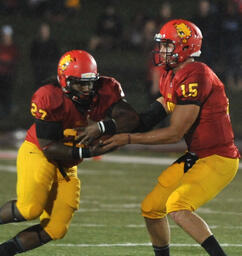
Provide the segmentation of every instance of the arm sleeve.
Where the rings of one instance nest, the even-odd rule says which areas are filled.
[[[161,121],[167,117],[167,115],[166,111],[160,102],[156,101],[155,102],[151,104],[147,111],[140,114],[139,115],[140,119],[140,123],[138,127],[135,131],[136,132],[145,132],[150,130]]]
[[[36,130],[37,138],[42,139],[53,140],[57,141],[63,138],[64,137],[63,132],[63,130],[61,122],[51,122],[38,119],[35,120],[36,126]]]

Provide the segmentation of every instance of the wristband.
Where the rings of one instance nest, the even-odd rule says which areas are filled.
[[[96,124],[98,124],[99,129],[102,135],[103,133],[104,135],[105,129],[104,122],[102,121],[100,121]]]
[[[91,153],[89,149],[90,148],[79,148],[79,157],[82,158],[87,158],[91,157]]]
[[[73,147],[72,154],[74,160],[79,160],[84,158],[88,158],[91,157],[91,153],[89,149],[87,148],[83,148]]]
[[[100,131],[102,135],[103,134],[108,134],[112,135],[116,133],[116,123],[114,119],[108,119],[110,120],[100,121],[97,123]]]

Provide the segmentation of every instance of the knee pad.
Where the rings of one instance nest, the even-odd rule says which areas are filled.
[[[145,218],[146,217],[153,219],[158,218],[162,218],[167,214],[166,211],[166,202],[168,197],[170,193],[170,190],[162,186],[158,183],[151,192],[147,195],[143,201],[141,206],[142,214]]]
[[[145,217],[153,219],[160,218],[164,217],[166,214],[165,209],[164,211],[160,208],[155,200],[148,195],[143,201],[141,205],[142,216]]]
[[[25,206],[17,203],[17,207],[22,216],[27,220],[32,220],[37,218],[41,215],[43,211],[43,207],[41,205],[37,204],[33,204],[27,205]]]
[[[64,237],[68,230],[67,224],[66,226],[64,223],[56,223],[55,225],[51,224],[53,225],[47,225],[44,229],[49,235],[52,239],[52,240],[56,240],[61,239]]]

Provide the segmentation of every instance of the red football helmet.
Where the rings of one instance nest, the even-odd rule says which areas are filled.
[[[175,67],[179,63],[183,62],[190,57],[199,57],[201,53],[202,38],[202,34],[199,28],[193,23],[186,20],[180,19],[176,19],[168,22],[162,27],[159,33],[155,35],[156,49],[153,51],[154,55],[154,59],[155,65],[163,66],[167,68],[171,68]],[[170,51],[162,52],[161,47],[162,46],[170,49]]]
[[[60,59],[58,64],[57,75],[58,80],[64,92],[69,96],[75,101],[79,102],[81,100],[85,100],[89,96],[86,92],[82,94],[81,89],[78,93],[72,88],[72,84],[79,84],[85,86],[90,86],[90,94],[93,93],[94,88],[93,87],[93,83],[99,78],[99,74],[97,72],[97,65],[95,59],[90,54],[85,51],[81,50],[72,50],[65,53]]]

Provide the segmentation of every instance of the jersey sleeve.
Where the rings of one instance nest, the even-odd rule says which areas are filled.
[[[47,121],[59,122],[62,120],[63,112],[63,96],[56,90],[54,86],[43,86],[35,92],[32,98],[31,103],[31,114],[37,119]]]
[[[113,103],[118,101],[120,99],[125,97],[125,96],[120,83],[115,79],[110,77],[104,77],[101,81],[100,91],[99,89],[98,92],[98,93],[103,101],[103,102],[107,102],[108,105],[112,105]]]
[[[208,74],[204,73],[205,72],[195,70],[190,72],[189,75],[184,75],[185,79],[181,79],[181,80],[182,81],[177,83],[177,87],[175,91],[178,105],[193,104],[201,106],[205,100],[206,100],[212,89],[212,83],[210,79]]]
[[[98,88],[96,97],[94,98],[94,102],[95,106],[90,114],[90,117],[94,120],[99,120],[103,119],[106,115],[109,108],[120,100],[125,96],[121,86],[119,82],[113,78],[106,77],[102,77],[100,80],[99,85],[97,86],[101,86]]]

